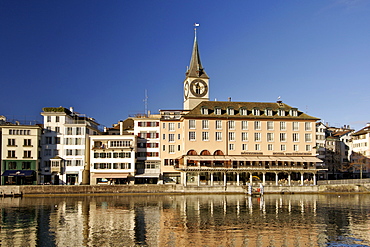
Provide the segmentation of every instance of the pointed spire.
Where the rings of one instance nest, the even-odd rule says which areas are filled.
[[[205,78],[209,79],[209,78],[201,64],[200,56],[199,52],[198,47],[196,32],[196,28],[194,28],[195,34],[194,43],[192,53],[191,62],[190,60],[190,65],[186,73],[186,76],[189,77],[194,77]],[[198,24],[193,25],[196,27],[200,25]]]

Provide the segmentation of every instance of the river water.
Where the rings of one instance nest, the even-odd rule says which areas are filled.
[[[195,246],[360,246],[370,246],[370,195],[266,195],[261,198],[250,197],[242,195],[168,195],[132,196],[49,197],[41,198],[0,198],[1,218],[0,246]]]

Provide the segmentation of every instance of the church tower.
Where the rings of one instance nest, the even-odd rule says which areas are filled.
[[[186,77],[184,81],[184,110],[190,110],[197,106],[200,102],[209,100],[209,78],[204,69],[201,63],[196,34],[196,28],[195,31],[195,35],[194,42],[190,64],[186,72]]]

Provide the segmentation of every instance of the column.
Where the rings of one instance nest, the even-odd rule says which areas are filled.
[[[250,184],[254,183],[253,182],[253,177],[251,172],[250,174]]]
[[[301,184],[303,187],[304,183],[304,174],[305,173],[301,172]]]
[[[213,182],[213,172],[211,172],[210,175],[211,183],[210,181],[212,187],[214,185]]]
[[[239,179],[240,181],[239,176],[239,172],[236,173],[237,178],[236,176],[237,180],[237,186],[241,185],[240,184],[240,183]]]
[[[316,176],[315,172],[314,174],[313,172],[313,185],[317,185]]]
[[[181,174],[185,174],[183,176],[183,185],[186,186],[187,186],[187,173],[185,172]]]
[[[288,173],[288,186],[291,186],[291,175],[292,174]]]
[[[197,178],[197,185],[200,186],[200,173],[198,173]]]
[[[226,172],[224,172],[224,185],[225,187],[227,183],[227,179]]]
[[[265,180],[266,178],[265,177],[266,173],[264,172],[262,173],[263,177],[262,184],[265,185]]]
[[[276,171],[275,176],[276,187],[277,185],[278,187],[278,173]]]

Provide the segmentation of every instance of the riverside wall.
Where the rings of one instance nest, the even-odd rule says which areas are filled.
[[[247,192],[247,186],[238,186],[234,185],[230,186],[185,186],[178,184],[166,184],[164,185],[41,185],[7,186],[0,186],[0,194],[3,196],[42,196],[75,195],[83,195],[130,194],[192,194],[197,193],[201,194],[222,193],[227,193],[242,194]],[[370,183],[368,184],[351,184],[329,185],[303,186],[264,186],[264,194],[302,194],[306,193],[310,194],[323,193],[370,193]],[[255,185],[254,189],[258,189],[260,187]]]

